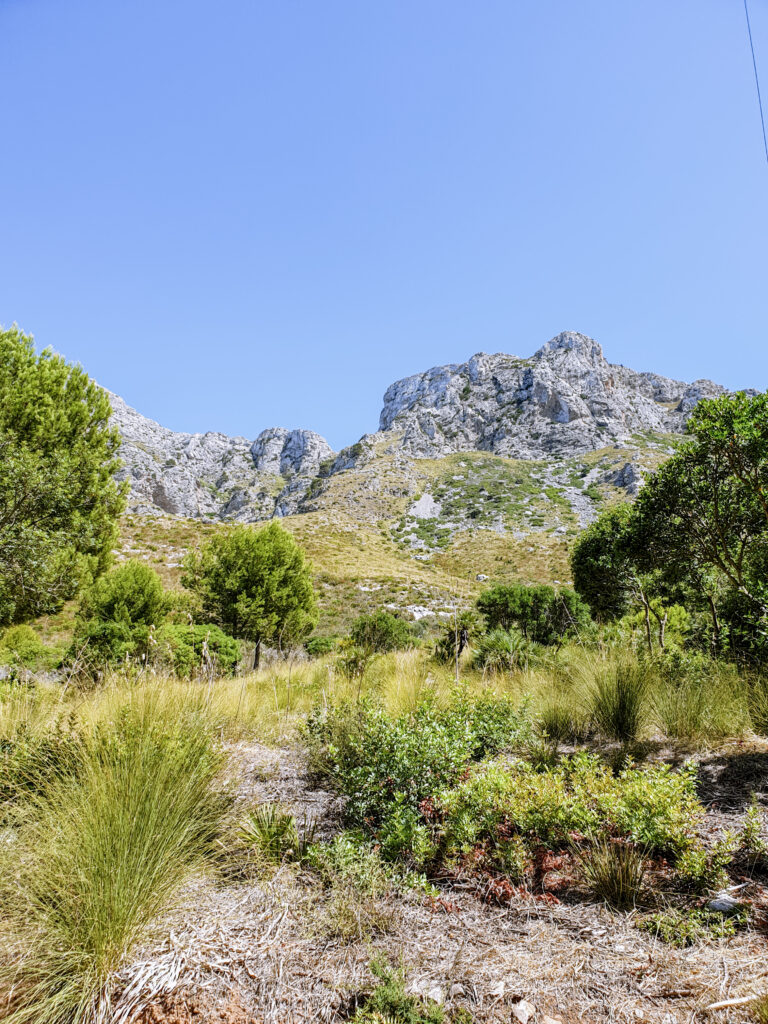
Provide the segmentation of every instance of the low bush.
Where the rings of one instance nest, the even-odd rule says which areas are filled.
[[[474,698],[457,689],[447,707],[441,707],[432,694],[422,700],[414,711],[391,717],[381,705],[368,700],[357,703],[318,707],[309,715],[305,736],[312,770],[327,779],[347,798],[345,812],[348,823],[354,826],[378,827],[393,807],[417,812],[421,802],[457,780],[471,761],[522,741],[529,732],[529,723],[524,713],[518,713],[509,700],[491,697]]]
[[[314,636],[305,642],[305,649],[308,655],[313,658],[318,657],[335,652],[338,649],[339,641],[338,637],[332,636]]]
[[[393,878],[386,870],[376,849],[360,835],[347,832],[337,836],[329,843],[314,845],[308,851],[306,864],[317,876],[324,890],[324,900],[317,918],[321,931],[326,935],[347,941],[368,939],[375,934],[388,931],[397,921],[396,911],[387,897],[394,884]]]
[[[46,646],[31,626],[23,624],[10,627],[0,636],[0,665],[7,665],[17,668],[23,668],[31,670],[49,670],[55,667],[60,661],[60,653]]]
[[[176,675],[186,679],[199,673],[226,676],[233,674],[240,658],[240,643],[215,625],[188,625],[165,623],[154,633],[152,654],[154,659],[171,668]]]
[[[356,647],[378,653],[407,649],[414,644],[413,632],[409,623],[384,609],[371,614],[359,616],[352,624],[350,634],[352,644]]]
[[[437,837],[443,855],[451,859],[461,858],[482,844],[490,862],[504,869],[507,845],[518,836],[530,846],[567,847],[580,837],[596,840],[609,837],[625,839],[651,852],[673,856],[680,855],[694,846],[703,810],[696,796],[694,768],[687,766],[677,772],[666,765],[641,768],[631,765],[615,776],[602,761],[592,755],[577,754],[539,772],[525,761],[485,762],[473,767],[467,780],[439,795],[436,801]]]
[[[567,588],[557,590],[547,585],[499,584],[481,593],[477,600],[477,609],[485,618],[488,628],[508,630],[514,627],[521,631],[526,639],[544,645],[559,645],[568,637],[593,630],[589,608],[574,591]]]
[[[371,971],[378,980],[378,984],[370,994],[365,997],[352,1019],[353,1024],[447,1024],[446,1013],[442,1006],[435,1003],[427,1003],[418,997],[405,993],[405,972],[401,969],[395,970],[382,961],[373,961],[370,966]]]
[[[738,928],[746,924],[747,916],[743,911],[729,917],[717,912],[697,908],[685,911],[674,909],[656,912],[638,919],[637,926],[640,930],[648,932],[661,941],[678,948],[687,948],[701,941],[734,937]]]
[[[710,849],[696,844],[683,852],[676,864],[676,875],[683,885],[697,893],[712,893],[725,887],[729,882],[728,868],[732,865],[734,851],[738,848],[738,838],[734,833],[726,832]]]

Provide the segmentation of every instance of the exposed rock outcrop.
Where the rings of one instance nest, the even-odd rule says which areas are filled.
[[[333,459],[334,453],[325,440],[312,431],[272,428],[263,432],[253,441],[218,433],[192,434],[174,432],[142,416],[116,395],[111,395],[113,418],[123,437],[122,457],[126,465],[119,475],[131,483],[130,507],[139,512],[161,512],[200,518],[221,518],[252,521],[290,514],[296,511],[322,461]]]
[[[682,431],[687,416],[701,398],[721,394],[725,389],[709,381],[698,381],[692,385],[608,363],[598,343],[580,334],[565,331],[547,343],[527,360],[508,355],[475,354],[467,363],[439,367],[394,383],[385,394],[379,429],[401,431],[405,449],[417,457],[437,457],[461,451],[482,450],[523,459],[541,458],[549,454],[573,454],[598,449],[644,432],[673,433]]]
[[[367,434],[337,455],[320,435],[308,430],[266,429],[253,441],[218,433],[190,434],[173,432],[140,415],[117,396],[112,396],[114,419],[123,436],[124,477],[131,481],[131,504],[137,511],[160,511],[178,515],[251,521],[286,515],[319,507],[332,477],[354,470],[360,477],[358,489],[385,488],[376,471],[382,457],[393,457],[402,479],[394,490],[407,495],[415,490],[418,473],[409,471],[414,459],[439,457],[478,450],[525,460],[575,456],[611,446],[627,448],[641,436],[680,433],[698,401],[724,393],[723,387],[706,380],[686,383],[608,363],[599,343],[581,334],[566,331],[546,343],[530,358],[479,353],[465,363],[437,367],[393,383],[385,393],[378,434]],[[633,496],[642,484],[642,468],[630,462],[604,479]],[[571,486],[581,522],[589,515],[588,501]]]

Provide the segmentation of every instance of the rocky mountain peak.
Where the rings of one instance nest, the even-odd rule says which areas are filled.
[[[602,367],[607,365],[601,345],[592,339],[577,332],[567,331],[560,333],[545,344],[534,354],[533,359],[547,359],[552,362],[565,362],[580,363],[596,367]]]
[[[722,393],[724,389],[707,380],[691,385],[608,363],[598,342],[577,332],[561,332],[526,359],[504,354],[477,354],[466,363],[437,367],[395,383],[386,390],[379,429],[402,432],[404,449],[417,457],[435,457],[463,451],[481,450],[523,459],[581,453],[628,440],[633,434],[645,432],[672,433],[683,431],[686,417],[699,399]]]

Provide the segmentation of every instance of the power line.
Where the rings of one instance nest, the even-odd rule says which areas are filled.
[[[748,0],[744,0],[744,5],[750,46],[754,72],[762,130],[766,160],[768,165],[768,138],[766,135],[765,121],[761,96],[758,72],[752,35],[748,6]]]

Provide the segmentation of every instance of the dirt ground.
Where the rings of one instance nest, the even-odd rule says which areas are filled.
[[[756,925],[732,938],[678,950],[635,928],[632,914],[616,914],[581,897],[563,903],[545,893],[535,896],[512,889],[499,905],[471,879],[447,880],[442,899],[403,895],[389,900],[387,930],[361,941],[329,940],[316,925],[321,896],[288,864],[268,880],[199,880],[189,886],[159,935],[118,978],[118,1024],[278,1024],[342,1021],[353,1014],[357,999],[374,986],[368,964],[379,952],[405,968],[409,990],[444,1002],[447,1008],[466,1007],[477,1022],[517,1022],[535,1007],[530,1024],[546,1024],[546,1016],[564,1024],[618,1022],[665,1024],[700,1021],[737,1024],[751,1019],[744,1005],[709,1011],[712,1004],[768,991],[768,947],[759,909],[765,905],[766,888],[753,881],[742,892],[756,902]],[[340,801],[332,794],[311,786],[298,752],[243,744],[235,748],[231,771],[242,803],[278,799],[302,819],[306,816],[317,820],[319,838],[326,838],[340,827]],[[709,754],[701,763],[701,796],[708,810],[706,830],[713,835],[738,826],[753,790],[768,803],[768,750],[736,742]]]

